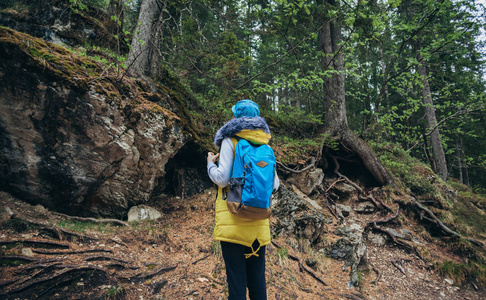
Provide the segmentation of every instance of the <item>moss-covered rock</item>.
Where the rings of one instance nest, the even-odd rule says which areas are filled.
[[[117,72],[87,57],[75,54],[64,48],[16,31],[1,27],[0,35],[0,189],[10,192],[27,201],[70,213],[122,216],[130,206],[148,201],[154,189],[165,173],[165,165],[193,136],[194,129],[188,127],[188,116],[178,116],[184,107],[185,99],[175,99],[176,93],[153,93],[140,82],[121,76]]]

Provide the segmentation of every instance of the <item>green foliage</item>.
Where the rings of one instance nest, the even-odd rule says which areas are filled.
[[[212,251],[212,252],[214,256],[219,256],[221,253],[221,247],[220,242],[213,240],[212,241],[211,247]]]
[[[445,261],[437,263],[436,267],[440,274],[444,276],[448,277],[452,279],[458,284],[464,284],[467,280],[471,280],[471,279],[484,286],[486,283],[486,266],[481,264],[472,262],[468,263],[458,263],[451,261]]]
[[[375,150],[385,166],[395,178],[400,179],[400,183],[404,185],[412,193],[417,196],[424,195],[440,195],[440,192],[434,184],[437,178],[431,169],[417,159],[412,157],[403,149],[399,146],[395,144],[387,142],[383,142],[379,143],[375,142],[369,142],[370,146]]]
[[[284,132],[286,136],[298,138],[312,138],[317,134],[322,126],[322,121],[319,115],[308,114],[301,110],[295,107],[284,105],[280,105],[277,112],[270,111],[265,113],[265,117],[268,122],[275,127],[276,132]]]
[[[484,212],[486,209],[486,197],[474,193],[471,189],[455,180],[451,180],[447,183],[456,191],[456,200],[452,206],[451,211],[454,217],[453,223],[459,228],[469,235],[478,234],[486,234],[486,219],[484,216]]]
[[[88,231],[95,231],[103,233],[110,233],[114,232],[114,228],[111,226],[107,224],[102,223],[86,222],[77,221],[69,220],[63,220],[58,222],[57,226],[70,230],[80,232],[85,234]]]
[[[278,248],[276,251],[276,256],[281,259],[287,258],[288,256],[288,250],[289,249],[281,247],[283,248]]]
[[[72,9],[76,11],[79,10],[88,11],[90,6],[91,7],[99,9],[103,9],[107,7],[109,3],[110,0],[69,0]]]
[[[106,290],[105,295],[105,296],[107,300],[111,300],[124,299],[126,295],[126,292],[124,287],[122,286],[124,285],[120,285],[116,286],[112,286],[108,289]]]

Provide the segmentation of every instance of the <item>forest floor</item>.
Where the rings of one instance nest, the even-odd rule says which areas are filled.
[[[0,223],[0,299],[227,299],[224,266],[219,245],[212,238],[215,190],[208,190],[204,194],[184,199],[176,198],[164,199],[164,205],[152,203],[153,207],[165,212],[157,221],[144,221],[126,226],[75,222],[54,214],[38,206],[33,206],[16,199],[5,193],[0,193],[1,216]],[[395,247],[368,244],[367,267],[360,271],[360,287],[348,287],[349,270],[342,271],[343,262],[333,260],[304,246],[302,242],[289,238],[278,238],[274,240],[281,248],[271,245],[267,246],[266,268],[268,299],[486,299],[486,292],[475,288],[471,285],[460,286],[451,280],[439,276],[432,266],[417,257]],[[305,260],[312,256],[317,262],[312,270],[317,279],[299,265],[291,256]],[[429,245],[436,248],[435,256],[450,260],[459,260],[442,245]],[[7,207],[15,214],[11,219],[6,212]],[[330,224],[328,229],[330,233],[336,224]],[[60,227],[67,230],[58,232]]]

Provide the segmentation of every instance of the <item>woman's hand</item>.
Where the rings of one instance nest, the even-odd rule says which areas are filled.
[[[216,162],[219,157],[219,153],[217,154],[212,153],[214,152],[208,152],[207,160],[208,164],[210,162],[216,163]]]

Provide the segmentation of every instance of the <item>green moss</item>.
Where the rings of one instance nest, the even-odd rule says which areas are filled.
[[[65,220],[67,221],[62,221],[58,222],[58,226],[66,229],[83,233],[86,233],[86,231],[95,231],[105,233],[110,233],[114,232],[114,228],[111,225],[104,223],[85,222],[75,221]]]
[[[451,261],[445,261],[436,264],[436,268],[441,275],[452,279],[455,283],[459,284],[463,284],[470,280],[472,280],[482,286],[486,285],[486,266],[474,262],[468,263],[458,263]]]

